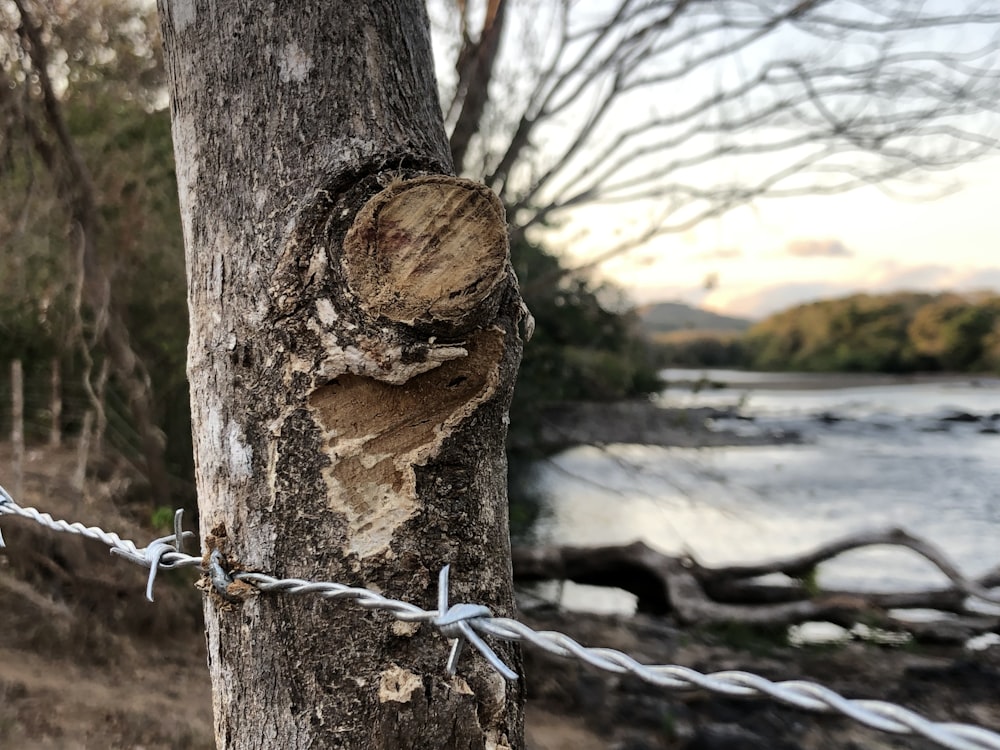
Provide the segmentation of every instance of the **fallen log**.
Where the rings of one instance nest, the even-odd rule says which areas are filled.
[[[636,595],[640,613],[670,615],[680,623],[697,627],[736,623],[763,628],[782,628],[808,621],[828,621],[847,627],[859,623],[909,632],[917,640],[952,641],[972,634],[1000,630],[1000,617],[983,615],[969,607],[970,598],[1000,604],[1000,593],[990,590],[1000,585],[1000,567],[975,580],[966,578],[938,547],[901,529],[884,529],[849,535],[799,555],[781,557],[752,564],[712,567],[701,564],[691,555],[672,556],[659,551],[642,542],[598,547],[551,546],[514,548],[512,556],[516,581],[569,580],[582,584],[618,587]],[[875,545],[890,545],[908,549],[927,559],[948,577],[951,585],[904,592],[876,592],[820,589],[815,582],[815,567],[846,552]],[[893,609],[930,609],[943,613],[937,621],[911,622],[893,615]],[[777,573],[786,576],[787,585],[761,581],[760,577]]]

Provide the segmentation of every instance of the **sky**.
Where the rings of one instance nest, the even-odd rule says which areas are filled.
[[[676,299],[724,313],[759,318],[801,302],[856,293],[904,290],[1000,290],[1000,157],[963,166],[941,180],[941,185],[960,185],[955,192],[932,200],[908,201],[890,197],[872,186],[841,195],[766,200],[702,224],[685,234],[663,237],[602,266],[600,275],[622,286],[637,304]],[[607,246],[608,229],[642,221],[641,208],[618,208],[574,217],[572,227],[582,237],[568,254],[582,262],[595,249]]]
[[[762,199],[679,234],[665,235],[600,266],[599,275],[622,286],[636,303],[679,300],[729,314],[759,318],[802,302],[860,292],[1000,290],[1000,155],[929,176],[929,183],[909,192],[947,193],[935,199],[917,201],[894,198],[873,186],[838,195]],[[841,41],[820,44],[812,37],[786,28],[668,83],[663,89],[640,89],[632,99],[620,99],[605,123],[609,142],[619,130],[646,119],[652,110],[669,115],[712,92],[756,77],[771,60],[800,58],[821,69],[827,64],[874,65],[888,40],[854,30]],[[653,223],[659,209],[652,204],[619,203],[611,205],[593,204],[562,218],[561,228],[545,230],[544,245],[560,251],[570,265],[581,265]],[[994,73],[1000,70],[1000,34],[995,25],[958,24],[901,33],[888,49],[903,53],[938,55],[987,53],[976,61]],[[707,190],[731,180],[749,183],[779,169],[788,154],[768,153],[740,161],[727,155],[675,177],[666,170],[671,179]],[[891,99],[892,84],[868,94],[867,78],[848,92],[823,101],[847,121],[914,106],[913,92]],[[878,20],[883,9],[916,9],[930,17],[951,12],[964,19],[962,7],[975,8],[973,0],[925,0],[911,5],[903,0],[884,4],[835,3],[828,11],[864,21]],[[729,137],[707,131],[663,158],[690,157],[709,140],[718,147]],[[991,115],[984,126],[978,119],[945,121],[989,137],[997,132],[997,119]],[[732,142],[750,144],[781,132],[773,121],[747,135],[737,134]],[[595,11],[615,6],[607,0],[584,0],[581,6]],[[572,138],[574,120],[567,116],[566,134],[554,129],[553,142]],[[577,114],[584,119],[592,102],[583,97]],[[638,173],[648,169],[656,156],[633,165]],[[725,36],[705,42],[719,47],[732,41]],[[678,48],[683,70],[689,51],[683,44]],[[669,56],[656,64],[677,67]],[[600,151],[583,151],[579,158],[585,160]]]

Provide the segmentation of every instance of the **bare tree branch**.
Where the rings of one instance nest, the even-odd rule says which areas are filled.
[[[503,0],[489,0],[486,16],[477,40],[473,42],[468,36],[464,1],[462,5],[463,46],[460,51],[457,63],[459,79],[454,102],[461,101],[461,109],[450,136],[450,146],[456,168],[461,169],[472,137],[478,132],[485,107],[488,101],[488,92],[501,37],[508,3]]]
[[[717,2],[621,0],[609,7],[564,3],[555,11],[558,30],[531,66],[519,59],[516,40],[508,36],[491,60],[493,80],[505,76],[519,81],[514,99],[487,101],[481,121],[499,128],[461,136],[479,154],[480,176],[502,196],[518,232],[558,220],[591,203],[661,201],[660,217],[674,218],[626,243],[631,246],[764,197],[840,192],[864,185],[878,185],[891,194],[897,182],[919,179],[995,152],[1000,144],[1000,11],[966,0],[947,7],[890,0],[877,6],[840,0],[721,0]],[[505,27],[511,36],[526,24],[525,6],[510,0]],[[718,173],[740,173],[739,185],[718,182]],[[628,248],[618,247],[599,255],[611,258]]]
[[[755,564],[708,568],[697,565],[699,579],[705,582],[735,577],[746,579],[754,578],[773,573],[782,573],[791,577],[801,577],[820,564],[848,552],[872,546],[887,545],[911,550],[932,564],[951,581],[955,589],[965,595],[1000,604],[1000,593],[992,593],[981,583],[965,577],[948,557],[945,552],[929,541],[900,528],[871,530],[849,535],[820,546],[803,554],[770,560]]]

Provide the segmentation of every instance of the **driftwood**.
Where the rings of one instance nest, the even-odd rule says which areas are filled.
[[[513,549],[514,577],[520,582],[547,580],[569,580],[582,584],[617,587],[637,595],[639,611],[652,614],[669,614],[684,625],[708,626],[735,623],[765,628],[779,628],[808,621],[828,621],[847,627],[860,623],[906,631],[918,640],[956,642],[981,632],[1000,631],[1000,617],[983,615],[970,607],[970,599],[1000,605],[1000,591],[990,591],[1000,586],[1000,566],[974,581],[963,576],[942,551],[927,541],[897,528],[852,534],[800,555],[777,558],[756,564],[713,567],[703,565],[690,555],[670,556],[641,543],[599,547],[550,546]],[[870,592],[818,589],[813,574],[817,565],[852,550],[876,545],[890,545],[910,549],[936,566],[952,582],[949,586],[904,592]],[[932,622],[912,622],[893,615],[893,609],[932,609],[943,614]],[[762,576],[777,573],[787,576],[787,585],[759,581]]]

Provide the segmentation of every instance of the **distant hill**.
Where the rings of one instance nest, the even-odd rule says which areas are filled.
[[[885,294],[859,294],[800,305],[775,314],[755,325],[744,338],[750,366],[756,369],[830,372],[847,371],[899,373],[921,371],[976,372],[1000,372],[1000,294],[985,291],[961,294],[955,293],[898,292]]]
[[[735,367],[774,371],[906,373],[939,371],[1000,373],[1000,294],[986,291],[970,293],[897,292],[881,294],[860,294],[812,302],[786,309],[752,325],[747,320],[714,314],[678,302],[662,303],[635,310],[646,336],[652,343],[653,358],[657,367]]]
[[[723,315],[679,302],[663,302],[639,307],[635,309],[643,330],[651,336],[682,331],[742,332],[747,330],[754,322],[744,318]]]

